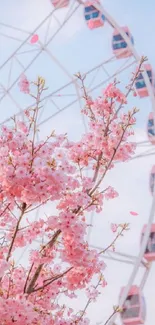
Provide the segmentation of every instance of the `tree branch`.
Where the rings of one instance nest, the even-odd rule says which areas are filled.
[[[99,185],[100,185],[108,170],[114,158],[121,143],[124,135],[129,125],[129,120],[128,123],[124,129],[122,133],[122,135],[116,147],[115,149],[114,147],[114,151],[110,160],[102,176],[95,186],[89,193],[89,195],[92,195],[95,191]],[[131,119],[131,116],[130,117]]]
[[[82,319],[88,307],[92,301],[92,298],[89,298],[84,309],[82,311],[80,316],[75,322],[75,324],[78,324]],[[96,289],[97,289],[100,284],[101,280],[101,276],[95,287],[93,288]]]
[[[125,224],[122,228],[123,229],[119,232],[118,233],[115,238],[112,242],[112,243],[107,246],[104,250],[100,251],[99,255],[100,254],[105,253],[108,249],[114,245],[117,239],[121,236],[123,232],[127,227],[129,225]]]
[[[141,58],[139,66],[134,76],[130,85],[129,84],[129,88],[126,94],[125,95],[126,99],[130,93],[133,89],[134,84],[136,80],[136,79],[138,76],[141,70],[142,65],[146,60],[147,62],[147,57],[143,57],[142,55],[142,58]],[[117,115],[118,113],[122,107],[123,104],[121,102],[116,112]]]
[[[44,263],[41,263],[36,270],[31,280],[27,289],[26,291],[26,288],[28,280],[28,279],[27,277],[26,282],[24,288],[24,292],[28,293],[29,294],[33,292],[34,292],[34,287],[37,280],[39,276],[44,265]],[[44,251],[46,247],[47,248],[49,245],[49,248],[52,248],[61,232],[61,230],[57,230],[50,241],[44,246],[43,247],[40,252],[40,253]],[[33,268],[33,266],[31,266],[30,271],[28,275],[29,278],[31,272]]]
[[[48,282],[42,286],[35,289],[34,288],[32,292],[35,292],[40,290],[44,290],[45,286],[46,287],[55,281],[61,278],[65,275],[71,270],[74,268],[72,267],[70,267],[70,268],[61,274],[57,275],[54,277]],[[27,293],[29,293],[28,291]]]
[[[11,255],[12,250],[16,236],[19,229],[19,226],[23,216],[26,209],[26,203],[23,203],[22,206],[21,210],[21,214],[16,225],[15,231],[13,236],[12,239],[9,249],[8,254],[6,260],[7,261],[8,261]]]
[[[113,316],[118,312],[119,312],[119,307],[116,307],[113,312],[104,324],[105,325],[107,325]]]

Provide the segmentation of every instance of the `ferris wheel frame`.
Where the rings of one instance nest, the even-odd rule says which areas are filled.
[[[147,245],[151,229],[151,225],[153,221],[155,212],[155,191],[154,189],[154,194],[152,202],[152,206],[151,208],[147,226],[143,241],[142,243],[140,252],[134,265],[134,267],[130,277],[127,285],[125,288],[120,300],[120,307],[122,307],[128,295],[130,289],[136,276],[139,267],[143,258]],[[110,25],[118,31],[123,38],[127,44],[138,64],[140,61],[140,57],[136,51],[132,43],[129,38],[124,31],[102,6],[94,1],[95,7],[103,14]],[[154,121],[155,119],[155,98],[153,90],[153,87],[152,87],[148,76],[144,66],[142,74],[146,84],[151,101],[153,114],[154,114]],[[143,288],[144,286],[149,273],[149,269],[146,269],[146,271],[142,279],[140,287]],[[117,316],[118,315],[114,315],[111,319],[108,324],[112,325],[115,320]],[[80,0],[77,0],[79,3],[84,5],[84,1]]]

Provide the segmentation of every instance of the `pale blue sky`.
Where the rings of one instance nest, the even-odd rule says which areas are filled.
[[[81,7],[77,13],[51,43],[49,48],[71,74],[75,73],[79,70],[82,72],[89,70],[89,69],[112,56],[111,44],[112,28],[106,23],[104,27],[91,31],[87,28],[83,18],[83,8]],[[135,46],[139,54],[147,55],[150,63],[155,66],[154,52],[155,54],[155,45],[153,33],[155,25],[154,19],[155,5],[154,1],[149,1],[149,7],[146,1],[124,0],[106,0],[102,2],[106,9],[121,26],[125,25],[129,26],[135,41]],[[30,31],[34,29],[37,25],[49,12],[52,8],[50,0],[29,0],[25,1],[15,0],[12,4],[11,0],[1,2],[0,21],[11,24],[18,27],[24,28]],[[39,58],[28,71],[27,75],[32,78],[36,77],[37,73],[45,76],[48,86],[51,91],[68,82],[69,80],[45,54],[39,57]],[[0,44],[3,49],[0,54],[0,64],[19,44],[19,42],[1,37]],[[134,104],[139,105],[141,109],[141,113],[139,116],[138,123],[145,123],[147,115],[146,107],[150,106],[148,98],[142,100],[134,99]],[[131,74],[132,68],[127,72],[123,73],[121,80],[126,84]],[[121,62],[120,60],[114,65],[108,65],[107,71],[112,72],[120,66]],[[6,84],[6,79],[8,71],[6,66],[1,72],[2,83]],[[22,59],[24,63],[28,62],[35,53],[23,55]],[[60,10],[57,15],[61,22],[64,15],[66,11]],[[45,33],[45,28],[39,31],[41,41]],[[14,63],[13,75],[16,75],[19,69]],[[57,27],[53,24],[49,34],[53,34]],[[22,39],[26,38],[24,34],[17,33],[17,37]],[[10,33],[10,31],[1,27],[0,31],[4,33]],[[15,86],[12,92],[17,94]],[[24,46],[23,50],[29,49]],[[67,98],[64,103],[68,104]],[[27,100],[24,96],[24,103]],[[11,112],[14,112],[12,105]],[[102,79],[107,77],[102,75]],[[23,99],[21,99],[21,105]]]

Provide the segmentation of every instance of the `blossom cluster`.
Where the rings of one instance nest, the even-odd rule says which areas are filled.
[[[37,129],[37,119],[39,107],[25,111],[26,122],[14,119],[14,124],[1,127],[0,142],[0,224],[2,232],[0,251],[0,316],[2,325],[20,324],[29,325],[69,325],[73,324],[86,325],[90,323],[84,312],[78,315],[69,307],[55,302],[60,295],[71,299],[76,297],[77,290],[85,290],[90,301],[96,300],[99,293],[99,287],[92,286],[92,282],[95,276],[99,279],[98,286],[104,287],[106,283],[103,274],[105,266],[100,254],[96,249],[91,249],[86,237],[89,226],[86,216],[90,211],[102,212],[104,200],[115,198],[118,194],[111,186],[104,190],[101,185],[107,172],[114,167],[115,162],[128,160],[133,155],[136,145],[127,141],[133,133],[132,127],[135,123],[135,110],[123,115],[117,114],[117,103],[126,104],[126,98],[115,85],[111,83],[100,97],[95,100],[87,98],[82,114],[87,115],[89,131],[81,136],[81,141],[74,143],[69,140],[66,135],[55,135],[53,131],[47,138],[42,141],[38,142],[36,137]],[[31,213],[41,206],[52,203],[56,205],[57,214],[51,213],[37,220],[31,219]],[[14,255],[19,248],[24,248],[31,245],[26,267],[15,262]],[[44,89],[44,81],[39,77],[36,84],[37,90],[37,102]],[[23,92],[28,93],[30,85],[24,78],[21,85]],[[45,237],[43,244],[36,250],[32,245],[37,239],[41,241]],[[91,170],[89,177],[85,175],[85,170],[89,166]],[[112,225],[113,232],[117,232],[117,225]]]

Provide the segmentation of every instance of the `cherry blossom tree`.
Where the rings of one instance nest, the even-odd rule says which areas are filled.
[[[103,211],[103,201],[116,198],[118,194],[111,186],[105,189],[103,181],[105,176],[117,161],[127,161],[134,154],[135,144],[128,141],[133,132],[132,127],[135,123],[135,108],[127,113],[121,114],[119,108],[126,105],[128,92],[134,92],[133,86],[137,73],[132,79],[126,95],[122,93],[117,86],[116,82],[110,84],[103,92],[100,97],[94,100],[88,96],[84,84],[84,80],[79,73],[78,78],[81,83],[85,101],[85,106],[81,112],[87,117],[89,130],[76,143],[69,140],[66,134],[57,135],[53,132],[43,141],[37,141],[38,128],[37,123],[42,95],[45,89],[45,82],[40,76],[34,85],[35,93],[31,93],[32,85],[24,75],[19,85],[22,91],[34,97],[36,102],[33,108],[24,111],[25,122],[21,119],[13,118],[9,126],[2,125],[0,136],[0,224],[1,231],[0,246],[0,313],[1,325],[46,325],[84,325],[91,324],[86,314],[87,309],[91,302],[96,301],[100,291],[107,284],[104,275],[105,264],[102,257],[106,250],[114,247],[116,239],[128,228],[128,224],[115,224],[111,225],[115,237],[112,243],[101,252],[91,248],[87,240],[87,232],[90,226],[85,216],[91,211],[98,213]],[[65,297],[78,300],[77,290],[84,291],[87,296],[87,303],[82,310],[77,313],[67,304],[61,303],[61,296],[65,302]],[[57,213],[52,213],[52,207],[48,216],[43,214],[38,220],[33,220],[32,215],[40,206],[44,208],[47,204],[55,204]],[[30,244],[29,255],[25,262],[25,266],[18,263],[15,258],[16,253],[19,249],[23,249]],[[41,241],[39,247],[35,249],[33,245],[37,240]],[[90,177],[86,176],[85,169],[90,167]],[[115,307],[109,319],[120,309]]]

